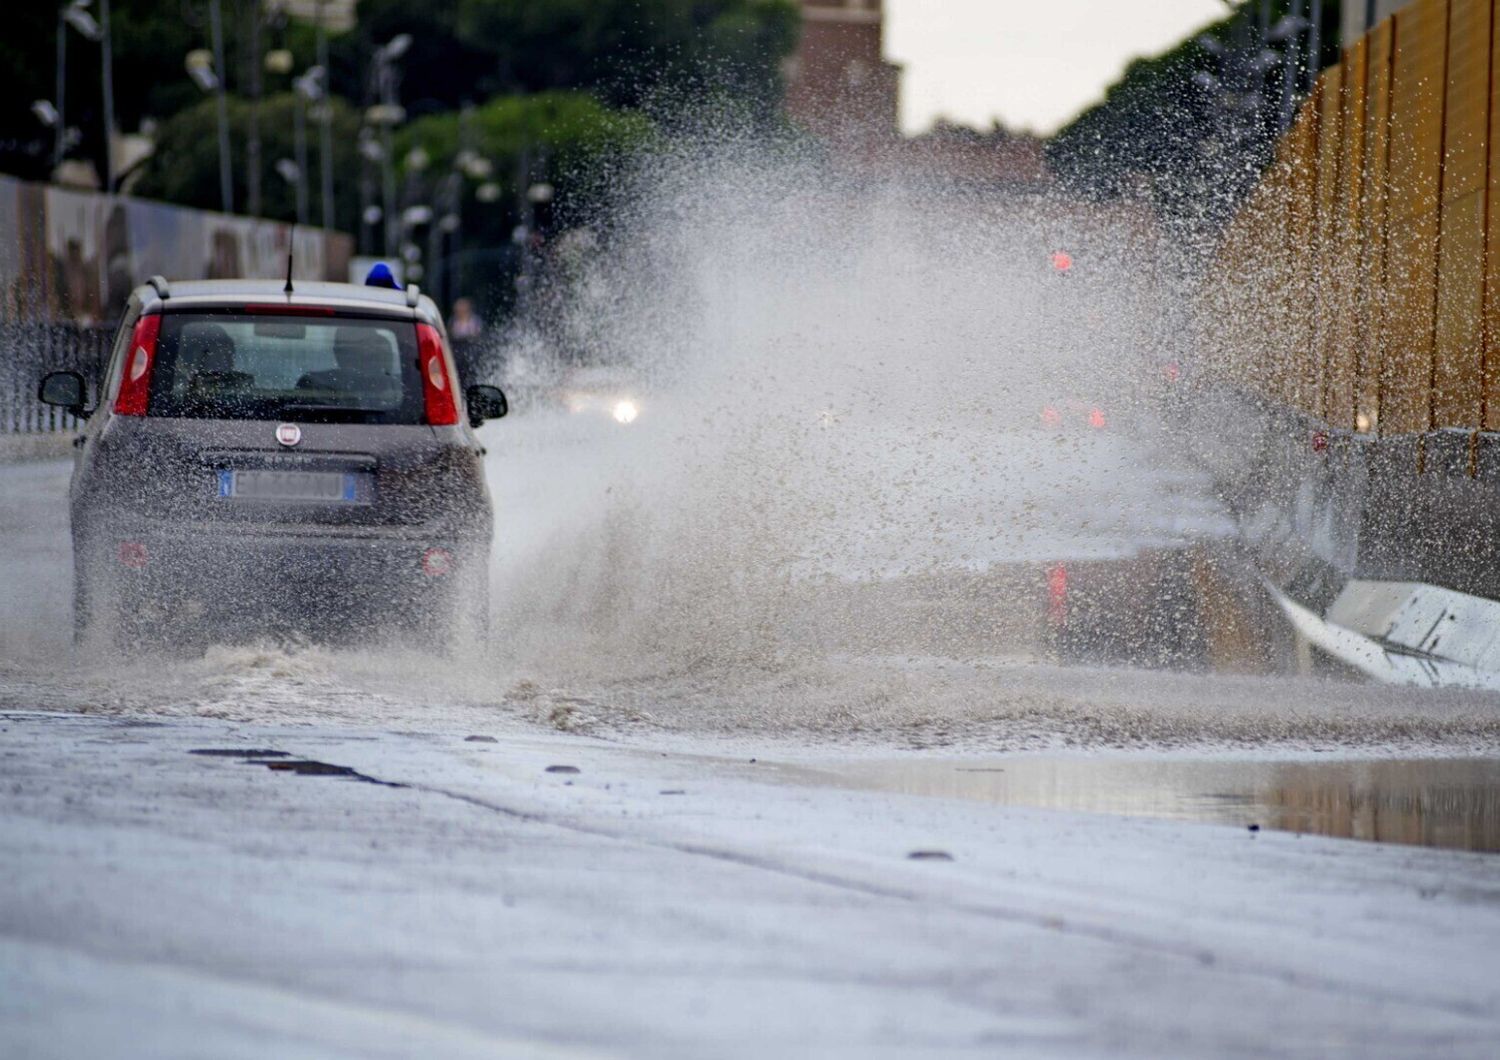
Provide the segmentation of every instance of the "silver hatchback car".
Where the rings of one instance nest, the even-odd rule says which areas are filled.
[[[463,393],[442,319],[434,303],[417,291],[345,284],[220,281],[169,283],[158,276],[132,293],[91,409],[85,379],[73,372],[52,372],[41,381],[40,399],[86,417],[71,485],[75,630],[81,640],[100,635],[122,648],[144,641],[172,647],[237,632],[288,632],[335,641],[363,640],[386,631],[423,634],[442,648],[482,632],[487,622],[492,509],[482,467],[483,449],[471,428],[507,413],[505,395],[493,386],[471,385]]]

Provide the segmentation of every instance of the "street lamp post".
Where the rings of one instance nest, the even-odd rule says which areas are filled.
[[[60,7],[58,15],[56,49],[57,53],[56,72],[55,109],[57,115],[54,133],[53,170],[54,176],[63,161],[66,118],[66,60],[67,28],[66,13],[70,8]]]
[[[371,174],[371,165],[381,163],[383,150],[372,128],[366,124],[359,132],[358,148],[362,163],[360,167],[360,214],[359,245],[362,254],[371,255],[375,252],[375,226],[381,223],[384,215],[382,207],[374,203],[375,191]]]
[[[308,219],[307,154],[305,119],[306,103],[299,94],[296,104],[294,120],[294,156],[297,173],[295,188],[295,206],[298,226],[306,226]]]
[[[307,106],[324,98],[322,83],[325,71],[322,67],[314,66],[293,81],[295,101],[294,122],[294,149],[297,178],[295,187],[296,197],[296,214],[299,225],[307,225],[309,210],[308,201],[306,115]]]
[[[384,227],[383,252],[389,257],[398,245],[399,229],[396,206],[396,195],[392,135],[392,122],[387,122],[382,127],[382,160],[381,183]]]
[[[378,104],[367,111],[367,120],[381,129],[382,194],[384,229],[384,252],[388,257],[397,248],[400,235],[400,223],[396,208],[396,195],[393,150],[393,126],[404,119],[404,109],[399,105],[398,80],[395,65],[413,43],[410,34],[401,33],[375,51],[374,77]]]
[[[33,110],[54,132],[53,165],[54,172],[61,164],[73,140],[74,131],[69,129],[66,122],[66,77],[67,31],[70,26],[88,41],[104,44],[103,72],[106,115],[106,184],[112,184],[112,158],[109,150],[111,138],[113,105],[110,58],[105,29],[86,10],[92,0],[73,0],[59,9],[56,45],[56,98],[54,102],[38,101],[33,104]],[[107,23],[107,4],[100,10]]]
[[[274,165],[275,171],[293,188],[296,201],[296,221],[299,226],[305,222],[306,208],[305,175],[294,159],[280,158]]]
[[[1283,133],[1291,127],[1295,112],[1296,97],[1301,79],[1301,68],[1304,63],[1301,52],[1301,31],[1304,21],[1305,0],[1292,0],[1291,9],[1286,21],[1277,25],[1278,30],[1283,28],[1286,35],[1282,74],[1281,109],[1279,127]]]
[[[221,206],[225,213],[234,213],[234,201],[231,168],[232,163],[229,140],[223,40],[220,0],[210,0],[211,37],[216,84],[220,173]]]
[[[332,231],[335,225],[332,138],[332,108],[326,97],[319,114],[320,134],[320,196],[323,229]],[[330,72],[325,16],[326,0],[318,0],[316,8],[317,38],[316,61],[328,77]]]
[[[1323,6],[1322,0],[1311,0],[1311,9],[1308,45],[1307,82],[1309,88],[1314,84],[1321,70],[1321,37]]]
[[[101,58],[101,72],[103,91],[105,147],[105,192],[111,194],[115,191],[115,171],[113,147],[115,122],[112,68],[112,47],[110,9],[110,0],[100,0]]]
[[[261,20],[262,16],[260,0],[250,0],[248,13],[248,41],[249,61],[241,67],[248,76],[245,152],[246,156],[246,211],[252,217],[262,215],[261,177],[262,161],[262,148],[260,132],[260,106],[262,94],[261,63]]]

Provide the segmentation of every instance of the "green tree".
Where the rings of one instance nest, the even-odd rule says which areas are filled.
[[[428,99],[445,108],[499,94],[585,88],[614,106],[636,106],[660,96],[718,91],[756,99],[767,109],[780,101],[780,64],[795,46],[800,20],[795,0],[467,0],[425,7],[402,0],[362,0],[356,41],[365,50],[400,33],[411,33],[414,42],[402,61],[404,94],[421,109]],[[363,86],[345,85],[351,93]]]
[[[219,165],[216,104],[212,99],[204,99],[160,124],[155,152],[144,165],[135,193],[145,197],[212,210],[219,210]],[[275,171],[275,163],[281,158],[294,158],[294,132],[296,97],[287,92],[266,98],[260,106],[264,169],[261,175],[265,216],[288,221],[295,220],[295,189]],[[358,222],[358,201],[348,176],[358,172],[357,140],[360,117],[345,101],[335,98],[331,100],[338,228],[353,232]],[[320,219],[317,124],[307,121],[310,213],[314,224]],[[231,143],[242,146],[248,117],[248,104],[237,98],[230,98],[228,108]],[[237,203],[244,201],[246,178],[243,150],[234,155],[233,179]]]
[[[1192,222],[1223,222],[1255,182],[1276,135],[1281,102],[1282,67],[1270,66],[1258,83],[1247,87],[1259,94],[1259,108],[1252,106],[1241,85],[1233,95],[1200,81],[1204,74],[1216,78],[1224,74],[1222,60],[1198,42],[1206,34],[1231,54],[1258,41],[1258,4],[1242,4],[1234,13],[1158,56],[1133,61],[1100,103],[1088,109],[1055,135],[1048,146],[1049,162],[1074,190],[1104,196],[1146,193],[1166,217]],[[1339,4],[1333,0],[1325,3],[1320,66],[1338,59]],[[1271,11],[1273,21],[1288,13],[1288,0],[1276,0]],[[1238,136],[1225,136],[1228,121],[1242,122]],[[1236,116],[1228,107],[1245,106]]]
[[[591,214],[605,201],[614,184],[612,179],[636,152],[650,145],[657,135],[653,123],[640,113],[610,109],[586,93],[553,91],[530,95],[498,97],[464,114],[450,112],[414,120],[399,137],[397,154],[404,158],[419,147],[429,161],[420,175],[405,172],[403,184],[411,188],[413,181],[435,182],[451,172],[457,154],[465,149],[486,160],[492,169],[488,176],[465,178],[463,204],[465,240],[481,244],[504,244],[521,218],[519,204],[524,182],[546,180],[556,188],[556,199],[547,206],[546,215],[571,223]],[[484,203],[475,197],[484,184],[498,185],[502,192],[500,200]],[[528,162],[532,170],[529,176],[522,172]]]
[[[412,44],[399,63],[402,103],[415,122],[446,113],[454,130],[459,106],[500,97],[500,112],[515,107],[542,120],[565,142],[548,151],[564,201],[588,201],[593,193],[572,196],[568,190],[577,178],[569,159],[597,154],[583,128],[614,129],[622,117],[603,124],[579,117],[586,104],[560,95],[527,108],[509,97],[562,90],[587,93],[597,99],[598,114],[647,106],[657,116],[706,111],[730,101],[739,117],[762,121],[779,110],[781,62],[794,47],[800,21],[795,0],[459,0],[424,4],[401,0],[361,0],[355,27],[330,39],[330,81],[339,115],[336,133],[340,224],[354,230],[358,173],[356,111],[368,105],[372,50],[399,33],[411,33]],[[213,106],[184,72],[187,52],[209,46],[207,0],[112,0],[117,128],[134,132],[147,117],[158,123],[158,156],[145,163],[136,192],[211,209],[219,206],[216,127]],[[29,111],[32,100],[54,96],[57,1],[11,6],[0,50],[0,170],[40,179],[50,171],[52,136]],[[224,27],[236,201],[243,205],[247,72],[258,57],[249,55],[247,27],[254,11],[270,12],[269,0],[223,0]],[[103,143],[98,46],[69,31],[68,121],[85,133],[75,155],[93,159],[102,173]],[[269,216],[290,217],[288,190],[271,166],[290,153],[289,77],[262,73],[265,97],[261,114],[264,209]],[[298,73],[315,62],[314,28],[295,19],[262,30],[261,47],[288,47]]]

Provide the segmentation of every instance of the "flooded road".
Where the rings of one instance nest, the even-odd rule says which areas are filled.
[[[901,760],[850,764],[826,773],[834,782],[864,789],[1062,810],[1190,820],[1354,839],[1500,853],[1500,758],[1347,759],[1305,760],[1147,757],[1082,757],[1021,756],[961,761]]]

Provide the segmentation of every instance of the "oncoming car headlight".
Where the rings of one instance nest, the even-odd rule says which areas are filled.
[[[611,409],[611,414],[616,421],[622,424],[629,424],[635,421],[639,414],[639,407],[633,399],[623,399],[616,402]]]

